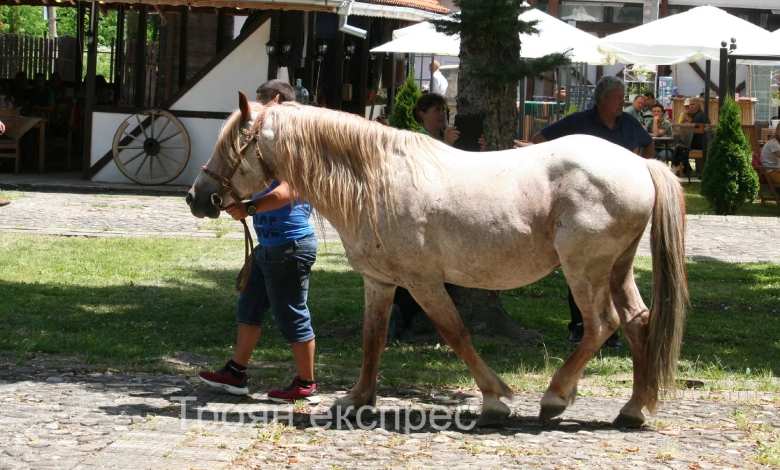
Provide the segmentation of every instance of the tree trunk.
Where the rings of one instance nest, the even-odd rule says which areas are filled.
[[[517,120],[517,95],[516,82],[500,83],[491,82],[471,73],[473,58],[484,60],[497,66],[516,63],[520,53],[520,40],[517,34],[506,37],[497,37],[488,30],[482,36],[466,35],[461,37],[460,50],[460,70],[458,80],[458,94],[456,101],[459,114],[476,114],[484,116],[483,130],[488,151],[512,148]],[[509,316],[500,301],[497,292],[452,286],[448,289],[465,325],[471,334],[483,334],[495,336],[519,337],[522,330]],[[464,1],[460,3],[462,16],[467,18],[470,14],[469,9],[472,3]]]

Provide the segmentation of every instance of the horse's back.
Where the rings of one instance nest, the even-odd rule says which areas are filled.
[[[508,288],[532,282],[547,274],[561,263],[561,256],[584,248],[603,249],[605,242],[614,245],[613,250],[625,249],[645,227],[652,209],[655,191],[644,161],[626,150],[602,140],[587,136],[573,136],[552,142],[514,150],[482,153],[468,153],[442,147],[439,165],[425,166],[417,175],[401,172],[393,221],[387,228],[392,235],[383,247],[406,259],[421,259],[419,270],[443,271],[446,282],[473,287]]]

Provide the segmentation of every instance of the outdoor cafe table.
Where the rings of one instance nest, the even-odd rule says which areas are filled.
[[[9,131],[8,136],[12,138],[19,138],[29,131],[34,128],[38,128],[38,167],[39,173],[44,173],[45,155],[45,131],[46,119],[42,117],[30,116],[19,116],[19,124],[17,132]]]
[[[654,137],[652,138],[655,145],[657,151],[661,145],[668,153],[671,147],[672,154],[674,150],[675,138],[672,136],[661,136],[659,137]]]

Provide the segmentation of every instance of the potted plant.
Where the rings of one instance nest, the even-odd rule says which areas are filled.
[[[771,106],[776,107],[780,106],[780,84],[775,83],[770,86],[770,92]]]
[[[642,82],[646,82],[652,80],[653,71],[641,67],[633,69],[633,71],[638,81]]]

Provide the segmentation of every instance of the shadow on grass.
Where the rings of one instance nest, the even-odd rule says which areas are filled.
[[[153,284],[137,285],[132,282],[104,287],[86,287],[0,281],[0,291],[5,299],[0,305],[0,319],[3,323],[0,348],[22,357],[37,352],[77,355],[89,362],[111,365],[122,364],[132,369],[160,364],[160,357],[183,351],[215,357],[215,366],[231,356],[235,333],[235,302],[237,294],[233,289],[235,270],[203,269],[192,272],[186,282],[176,278],[156,280]],[[780,371],[780,281],[780,267],[772,264],[736,264],[711,261],[688,261],[688,274],[691,297],[681,362],[720,368],[727,371],[764,370],[776,377]],[[487,363],[498,373],[539,373],[557,368],[575,347],[567,341],[568,308],[566,302],[566,285],[560,270],[532,285],[501,293],[503,304],[520,325],[539,331],[542,344],[521,344],[492,337],[476,336],[475,345]],[[356,379],[361,361],[363,292],[361,277],[352,271],[316,270],[312,278],[309,302],[318,339],[316,360],[318,372],[331,383],[348,383]],[[447,346],[433,339],[415,345],[389,344],[380,364],[391,385],[414,383],[445,385],[469,380],[469,370]],[[268,324],[253,359],[257,361],[280,361],[287,372],[293,369],[289,349],[273,326],[270,313],[265,320]],[[627,344],[620,350],[602,350],[596,359],[604,374],[630,372],[630,352]],[[650,303],[649,259],[639,259],[636,268],[636,275],[645,303]],[[609,358],[625,359],[624,364],[610,371]]]

